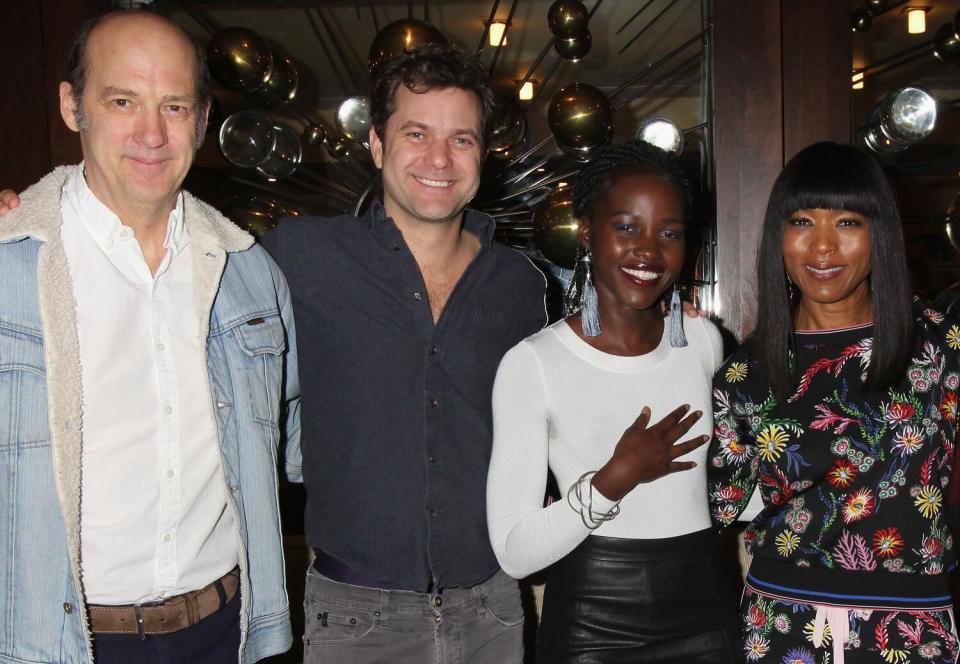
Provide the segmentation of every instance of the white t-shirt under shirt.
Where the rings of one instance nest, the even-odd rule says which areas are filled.
[[[505,355],[499,367],[493,394],[494,440],[487,489],[488,523],[493,549],[504,571],[520,579],[561,559],[592,533],[609,537],[651,539],[678,536],[710,527],[706,490],[706,444],[680,459],[697,461],[697,468],[674,473],[637,486],[621,500],[620,514],[591,532],[565,500],[567,490],[584,472],[597,470],[609,460],[624,431],[635,421],[644,405],[651,409],[653,424],[683,403],[705,414],[679,442],[712,432],[711,380],[722,358],[722,342],[717,328],[703,317],[683,319],[689,345],[683,348],[670,347],[668,320],[660,344],[648,354],[632,357],[613,356],[591,347],[561,321],[522,341]],[[564,499],[542,507],[550,466]],[[614,504],[594,490],[594,512],[606,511]]]

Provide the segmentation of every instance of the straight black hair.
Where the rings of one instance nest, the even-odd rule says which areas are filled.
[[[875,159],[857,148],[821,141],[803,149],[788,162],[774,183],[766,211],[758,257],[758,322],[748,345],[750,357],[758,361],[760,374],[778,398],[787,398],[796,384],[796,377],[789,361],[797,297],[790,298],[783,256],[783,237],[785,223],[798,209],[845,210],[861,214],[869,220],[871,247],[871,271],[868,277],[874,312],[873,346],[866,384],[868,391],[880,390],[898,382],[911,357],[913,330],[912,296],[908,280],[906,256],[900,218],[892,187]]]

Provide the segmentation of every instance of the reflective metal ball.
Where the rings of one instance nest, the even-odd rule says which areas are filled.
[[[257,171],[271,180],[278,180],[292,175],[296,170],[302,158],[302,148],[299,137],[295,131],[286,125],[274,125],[274,146],[267,158],[257,167]]]
[[[238,226],[257,237],[261,237],[277,226],[279,218],[288,216],[288,212],[276,201],[267,197],[255,194],[240,194],[235,197],[224,207],[223,214],[230,219]]]
[[[407,18],[395,21],[384,27],[375,37],[369,49],[368,60],[369,69],[372,74],[381,64],[403,53],[428,43],[448,44],[446,37],[435,27],[421,20]]]
[[[309,124],[304,128],[302,136],[304,141],[309,145],[316,146],[321,144],[327,141],[327,131],[322,125],[316,124]]]
[[[245,110],[233,113],[221,123],[218,136],[220,149],[226,159],[234,165],[248,168],[257,166],[267,158],[274,146],[274,126],[270,118],[263,111]]]
[[[612,135],[613,127],[613,112],[606,95],[594,86],[577,82],[563,88],[555,94],[548,109],[548,123],[559,147],[580,153],[606,143]]]
[[[954,24],[948,23],[940,27],[935,34],[934,41],[934,55],[943,62],[960,62],[960,37]]]
[[[296,64],[291,58],[272,51],[273,65],[272,71],[263,85],[248,94],[248,99],[254,103],[267,108],[274,108],[285,102],[292,101],[296,96],[299,86],[299,74]]]
[[[364,96],[355,96],[345,99],[338,107],[335,120],[337,127],[346,138],[353,141],[368,141],[369,132],[372,122],[370,111],[370,100]]]
[[[534,241],[537,247],[547,259],[557,265],[570,269],[575,267],[577,250],[579,243],[577,238],[578,220],[573,214],[573,186],[568,185],[556,189],[545,198],[535,212],[533,222]]]
[[[668,118],[656,116],[645,119],[639,126],[635,134],[635,138],[642,140],[663,150],[678,155],[682,152],[684,143],[683,138],[683,132],[677,124]]]
[[[583,3],[578,0],[557,0],[549,7],[547,16],[549,28],[553,35],[559,39],[568,39],[582,36],[588,28],[589,14]]]
[[[243,27],[232,27],[221,31],[212,37],[207,47],[207,57],[210,70],[215,79],[226,89],[242,93],[252,92],[266,82],[272,72],[273,60],[271,50],[256,32]]]
[[[852,28],[854,32],[864,33],[868,31],[872,24],[872,19],[869,13],[864,10],[859,10],[852,15]]]
[[[590,31],[586,30],[581,36],[565,39],[557,39],[554,43],[555,50],[559,56],[569,61],[576,62],[583,58],[590,51],[592,44],[592,37]]]

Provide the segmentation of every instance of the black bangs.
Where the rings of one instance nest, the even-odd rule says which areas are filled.
[[[876,390],[897,384],[910,359],[913,334],[912,294],[910,289],[902,229],[894,193],[878,162],[869,155],[852,146],[823,142],[807,147],[792,158],[775,181],[767,207],[757,259],[757,322],[749,348],[751,357],[759,362],[761,374],[778,398],[785,398],[795,386],[796,377],[788,362],[793,332],[794,308],[799,300],[789,287],[783,264],[783,241],[785,221],[799,209],[849,210],[870,219],[871,265],[882,269],[871,270],[870,287],[875,325],[873,350],[867,377],[867,389]]]
[[[882,173],[874,160],[856,148],[833,144],[819,143],[806,148],[791,159],[779,177],[772,196],[783,219],[800,209],[817,209],[846,210],[864,215],[870,219],[877,219],[885,203],[883,193],[878,188],[878,176],[882,179]]]

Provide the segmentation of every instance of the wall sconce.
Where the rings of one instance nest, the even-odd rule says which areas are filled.
[[[507,39],[505,34],[508,24],[506,21],[496,20],[489,23],[489,44],[494,47],[507,45]]]
[[[864,72],[860,71],[853,73],[852,78],[852,89],[856,90],[860,90],[864,88]]]
[[[531,80],[528,80],[523,83],[518,92],[518,99],[521,101],[529,101],[533,99],[535,91],[535,81]]]
[[[901,151],[929,136],[935,128],[937,119],[937,102],[931,93],[924,89],[916,86],[907,86],[895,90],[888,94],[880,104],[873,109],[866,124],[859,133],[861,138],[868,148],[878,154],[889,154]]]
[[[929,10],[929,7],[907,7],[903,10],[907,16],[907,28],[909,34],[922,34],[926,32],[926,14]]]

